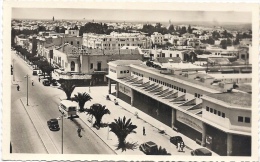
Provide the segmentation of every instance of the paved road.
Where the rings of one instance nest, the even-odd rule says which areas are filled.
[[[27,113],[26,109],[22,106],[20,99],[26,97],[26,80],[25,75],[29,73],[29,86],[28,90],[29,94],[29,105],[37,118],[34,118],[37,122],[41,124],[47,135],[50,140],[48,143],[52,143],[56,149],[57,153],[61,153],[62,138],[61,137],[61,131],[53,132],[49,130],[46,123],[49,119],[58,117],[62,114],[58,111],[59,95],[61,90],[51,87],[46,87],[39,83],[37,76],[32,76],[32,71],[22,59],[12,52],[12,59],[15,59],[14,68],[15,80],[21,87],[19,93],[16,89],[16,85],[12,85],[11,90],[12,97],[11,102],[11,139],[13,147],[13,152],[22,153],[50,153],[45,148],[43,143],[47,141],[42,141],[40,132],[33,122]],[[64,118],[63,152],[67,154],[115,154],[99,137],[97,137],[88,126],[79,119],[74,119],[73,121]],[[83,127],[82,138],[78,138],[77,130],[78,126]],[[34,86],[31,85],[31,80],[34,80]],[[26,107],[26,100],[24,100],[25,107]],[[59,121],[60,127],[61,125],[61,121]]]

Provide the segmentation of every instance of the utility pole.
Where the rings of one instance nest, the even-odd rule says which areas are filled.
[[[61,148],[62,146],[61,154],[63,154],[63,118],[64,118],[62,114],[61,118],[62,116],[62,145]]]
[[[28,80],[29,76],[28,73],[25,77],[27,78],[27,106],[29,106],[28,101]]]

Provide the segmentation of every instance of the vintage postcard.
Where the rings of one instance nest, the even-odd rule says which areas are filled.
[[[3,160],[55,160],[142,161],[185,161],[189,160],[198,161],[212,160],[231,161],[258,161],[258,82],[259,8],[258,4],[221,3],[121,2],[77,2],[47,1],[35,2],[5,1],[3,11],[3,91],[2,150]]]

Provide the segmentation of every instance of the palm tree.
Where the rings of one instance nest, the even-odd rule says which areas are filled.
[[[103,107],[101,104],[95,103],[97,104],[93,104],[90,108],[91,109],[88,109],[84,110],[88,113],[86,114],[93,115],[95,118],[96,119],[94,125],[93,123],[94,128],[96,126],[99,128],[101,126],[101,122],[103,115],[108,114],[110,114],[110,111],[107,109],[106,108],[105,104]]]
[[[84,111],[84,106],[86,102],[91,100],[92,98],[88,93],[84,92],[85,93],[79,93],[74,95],[74,97],[70,100],[78,102],[80,108],[79,111],[82,112]]]
[[[135,133],[137,132],[133,130],[137,128],[137,126],[132,124],[131,119],[128,119],[126,122],[126,117],[124,116],[121,120],[120,116],[119,118],[114,120],[115,121],[110,124],[109,125],[110,129],[111,129],[110,131],[114,133],[117,137],[119,142],[118,147],[119,148],[124,148],[126,147],[126,143],[125,140],[127,136],[131,133]]]
[[[157,145],[157,148],[156,155],[172,155],[166,151],[166,149],[161,147],[160,145],[159,149]]]
[[[74,89],[75,89],[75,84],[74,86],[73,81],[69,80],[64,80],[63,84],[62,82],[60,88],[60,89],[64,91],[66,93],[67,99],[68,100],[72,99],[71,98],[71,95]]]

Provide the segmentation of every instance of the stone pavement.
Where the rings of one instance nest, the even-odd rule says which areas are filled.
[[[125,115],[127,119],[131,118],[132,123],[137,126],[136,133],[129,134],[126,141],[130,143],[132,147],[124,151],[120,150],[116,150],[118,142],[117,138],[114,133],[110,132],[107,127],[98,129],[92,127],[92,123],[94,123],[95,118],[91,119],[91,117],[85,113],[79,113],[79,116],[102,140],[118,154],[123,155],[144,155],[139,149],[139,145],[145,142],[151,141],[155,142],[158,146],[162,146],[164,148],[173,155],[189,155],[192,149],[200,148],[203,147],[199,145],[194,141],[184,135],[177,132],[160,122],[125,102],[117,98],[119,105],[115,105],[114,102],[115,96],[111,95],[110,96],[111,101],[105,99],[108,92],[108,86],[103,86],[101,87],[91,87],[89,90],[89,87],[76,87],[72,95],[73,96],[79,92],[84,92],[89,93],[93,100],[85,104],[85,108],[89,108],[93,103],[99,103],[106,106],[110,111],[112,113],[109,115],[104,115],[102,119],[102,123],[108,123],[112,122],[119,117],[124,117]],[[171,136],[181,136],[185,143],[186,147],[184,148],[184,152],[178,152],[175,145],[171,144],[169,140]],[[159,129],[157,129],[163,127],[165,130],[165,134],[159,133]],[[62,93],[60,99],[66,99],[65,93]],[[143,127],[145,127],[146,133],[145,137],[143,134]],[[116,89],[113,86],[111,89],[112,90]],[[136,112],[138,113],[138,117],[136,116]],[[213,155],[218,155],[213,153]]]

